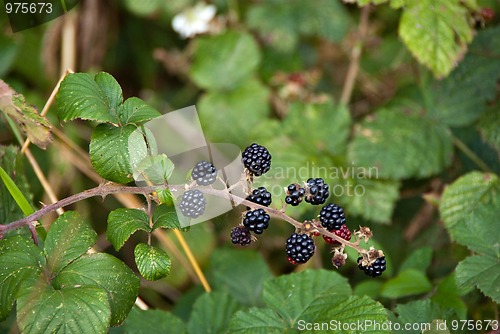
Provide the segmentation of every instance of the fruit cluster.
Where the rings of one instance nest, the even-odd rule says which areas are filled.
[[[325,204],[321,209],[317,219],[307,220],[301,225],[296,227],[296,231],[286,240],[285,249],[288,261],[295,265],[308,262],[315,253],[316,247],[314,239],[321,234],[325,242],[333,247],[332,263],[336,268],[343,265],[347,256],[344,252],[346,244],[357,249],[362,255],[358,260],[358,267],[371,277],[379,277],[386,268],[385,257],[381,251],[370,250],[371,254],[375,252],[375,257],[369,257],[367,251],[359,248],[354,244],[348,243],[351,239],[351,232],[346,223],[346,218],[343,208],[335,203]],[[266,209],[272,202],[272,195],[264,186],[252,190],[251,186],[254,177],[263,175],[271,169],[271,155],[265,147],[254,143],[245,149],[242,155],[242,160],[247,175],[248,189],[246,200],[257,205],[253,210],[249,203],[242,217],[242,223],[231,230],[231,242],[244,247],[257,239],[253,234],[261,235],[269,226],[270,216]],[[286,195],[285,204],[293,206],[297,206],[304,201],[312,205],[320,205],[325,203],[330,195],[328,186],[322,178],[310,178],[302,184],[294,183],[285,188]],[[357,237],[366,241],[371,237],[371,230],[365,226],[355,233]],[[278,214],[284,214],[284,207]]]
[[[190,218],[197,218],[205,212],[206,205],[207,203],[201,191],[197,189],[189,189],[183,195],[179,207],[183,215]],[[191,176],[192,178],[198,186],[207,186],[212,184],[216,181],[217,175],[217,170],[212,163],[203,160],[196,163],[191,172]]]

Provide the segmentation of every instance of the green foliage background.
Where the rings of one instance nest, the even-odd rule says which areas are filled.
[[[344,206],[350,230],[369,225],[375,236],[368,244],[384,250],[389,267],[380,279],[368,279],[355,265],[357,254],[350,249],[345,267],[333,269],[328,246],[317,238],[317,255],[306,265],[296,268],[287,263],[283,244],[294,228],[275,219],[258,241],[244,250],[230,245],[229,230],[240,222],[240,211],[231,212],[182,232],[215,292],[205,294],[184,262],[154,239],[148,246],[146,234],[161,228],[179,228],[167,203],[157,207],[152,228],[144,211],[124,208],[114,199],[90,199],[77,204],[52,224],[42,249],[30,243],[28,230],[11,231],[0,244],[0,330],[27,333],[91,331],[105,333],[112,324],[111,333],[287,333],[297,331],[298,321],[314,322],[371,320],[404,323],[499,319],[500,288],[500,179],[500,15],[488,21],[480,15],[486,6],[500,13],[500,2],[492,0],[357,0],[347,4],[337,0],[252,1],[216,0],[218,31],[183,40],[171,28],[172,17],[195,3],[189,0],[81,2],[72,12],[77,23],[75,71],[87,73],[68,76],[46,118],[89,155],[89,162],[102,178],[123,184],[132,181],[127,138],[139,124],[173,110],[196,104],[207,141],[233,143],[243,149],[254,141],[267,147],[273,156],[271,171],[255,182],[272,190],[274,208],[281,208],[284,198],[282,187],[313,177],[323,177],[332,189],[331,201]],[[60,63],[62,19],[12,35],[7,17],[0,13],[0,77],[40,111],[58,80]],[[7,110],[0,118],[0,164],[34,209],[49,201],[22,153],[7,120]],[[94,183],[74,162],[58,139],[44,151],[31,145],[32,152],[60,198],[94,187]],[[0,185],[0,225],[24,216],[3,181]],[[354,50],[362,47],[358,73],[349,103],[341,100]],[[286,212],[298,220],[311,219],[319,212],[303,204]],[[371,8],[363,40],[357,30],[364,5]],[[130,309],[137,293],[153,310]],[[448,326],[452,333],[485,332],[484,328],[456,330]],[[83,321],[76,313],[93,314],[93,321]],[[64,316],[52,311],[61,305],[69,312]],[[93,244],[102,253],[84,254]],[[156,281],[139,283],[139,276]],[[48,225],[56,217],[46,217],[43,223]],[[38,278],[49,274],[50,284]],[[173,250],[181,248],[172,241]]]

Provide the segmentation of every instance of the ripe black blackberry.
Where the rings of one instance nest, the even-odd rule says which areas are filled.
[[[243,226],[235,226],[231,231],[231,240],[233,244],[238,244],[242,246],[245,246],[251,243],[251,234],[249,229]]]
[[[196,218],[200,216],[204,213],[206,204],[206,200],[203,195],[202,191],[195,189],[189,190],[184,193],[181,201],[179,205],[181,211],[184,216],[192,218]]]
[[[250,230],[257,234],[262,234],[264,229],[268,229],[270,217],[263,209],[257,209],[255,210],[247,211],[244,217],[243,222],[244,226]]]
[[[362,265],[362,256],[357,259],[359,269],[363,270],[365,273],[367,275],[374,278],[379,276],[383,273],[382,272],[386,270],[386,263],[385,256],[384,256],[377,258],[371,265],[366,267]]]
[[[306,188],[305,201],[314,205],[324,204],[329,195],[329,185],[325,184],[323,178],[309,178],[307,181]]]
[[[293,233],[286,241],[286,253],[288,257],[289,262],[293,264],[298,264],[305,263],[313,256],[315,249],[315,245],[313,239],[306,234]]]
[[[287,195],[285,199],[285,202],[290,205],[295,206],[299,205],[302,201],[303,197],[305,194],[305,189],[301,187],[299,186],[301,185],[294,183],[296,184],[290,184],[287,188]]]
[[[246,148],[242,154],[242,161],[245,167],[249,170],[251,174],[255,176],[259,176],[269,171],[271,164],[271,156],[266,148],[255,143]]]
[[[259,187],[258,189],[254,189],[252,192],[246,199],[254,203],[262,205],[267,207],[271,204],[272,200],[271,192],[270,194],[265,187]],[[249,210],[251,208],[247,207],[248,211]]]
[[[319,218],[323,227],[330,231],[339,230],[344,223],[346,222],[345,215],[343,208],[335,204],[328,204],[323,207],[320,212]]]
[[[199,185],[207,186],[208,185],[213,184],[216,180],[217,175],[217,171],[213,164],[209,162],[203,160],[198,162],[194,167],[191,173],[192,179]]]
[[[347,241],[350,241],[351,237],[351,232],[348,227],[344,224],[342,224],[340,228],[340,229],[332,231],[334,234],[343,239]],[[323,235],[322,237],[326,242],[335,246],[339,245],[341,244],[337,241],[327,236]]]

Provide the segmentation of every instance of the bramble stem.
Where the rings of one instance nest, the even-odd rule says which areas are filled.
[[[16,221],[4,225],[0,225],[0,236],[4,235],[6,232],[29,225],[49,213],[82,200],[93,197],[100,196],[104,198],[110,194],[122,193],[139,194],[146,196],[162,188],[164,186],[147,186],[143,187],[125,186],[112,183],[108,183],[70,196],[54,203],[43,207],[39,210],[30,215]],[[263,206],[234,195],[227,190],[220,190],[209,188],[200,188],[201,191],[207,194],[227,198],[229,195],[237,205],[244,205],[256,209],[263,209],[272,217],[280,219],[289,223],[298,229],[302,228],[303,224],[279,210]],[[318,233],[329,237],[345,246],[351,247],[361,253],[366,253],[367,251],[359,246],[356,242],[350,242],[339,237],[333,233],[328,231],[319,224],[314,225]],[[184,185],[172,185],[167,188],[174,190],[184,190]]]

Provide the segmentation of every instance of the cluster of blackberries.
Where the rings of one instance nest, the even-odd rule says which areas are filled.
[[[183,215],[190,218],[196,218],[200,216],[204,213],[206,206],[206,200],[200,190],[196,189],[192,189],[185,192],[182,197],[179,207]],[[198,186],[207,186],[212,184],[216,181],[217,171],[212,163],[203,160],[196,163],[191,172],[191,176]]]
[[[231,240],[233,244],[238,244],[243,246],[247,245],[252,241],[251,232],[258,234],[262,234],[269,226],[270,217],[264,209],[260,208],[253,210],[249,206],[244,214],[242,225],[233,228],[231,232]],[[242,154],[242,162],[249,173],[253,176],[260,176],[270,170],[271,162],[271,156],[266,148],[254,143],[245,149]],[[248,201],[267,207],[272,203],[272,197],[270,192],[263,186],[253,190],[251,194],[246,197]]]
[[[371,265],[367,266],[363,266],[362,263],[362,256],[357,259],[359,269],[363,270],[365,273],[367,275],[374,278],[380,276],[386,269],[386,263],[385,256],[384,256],[377,258]]]
[[[301,187],[298,183],[290,184],[286,189],[286,195],[285,202],[290,205],[295,206],[299,205],[303,199],[310,204],[317,205],[325,203],[325,202],[329,196],[329,187],[322,178],[309,178],[306,182],[305,187]]]

